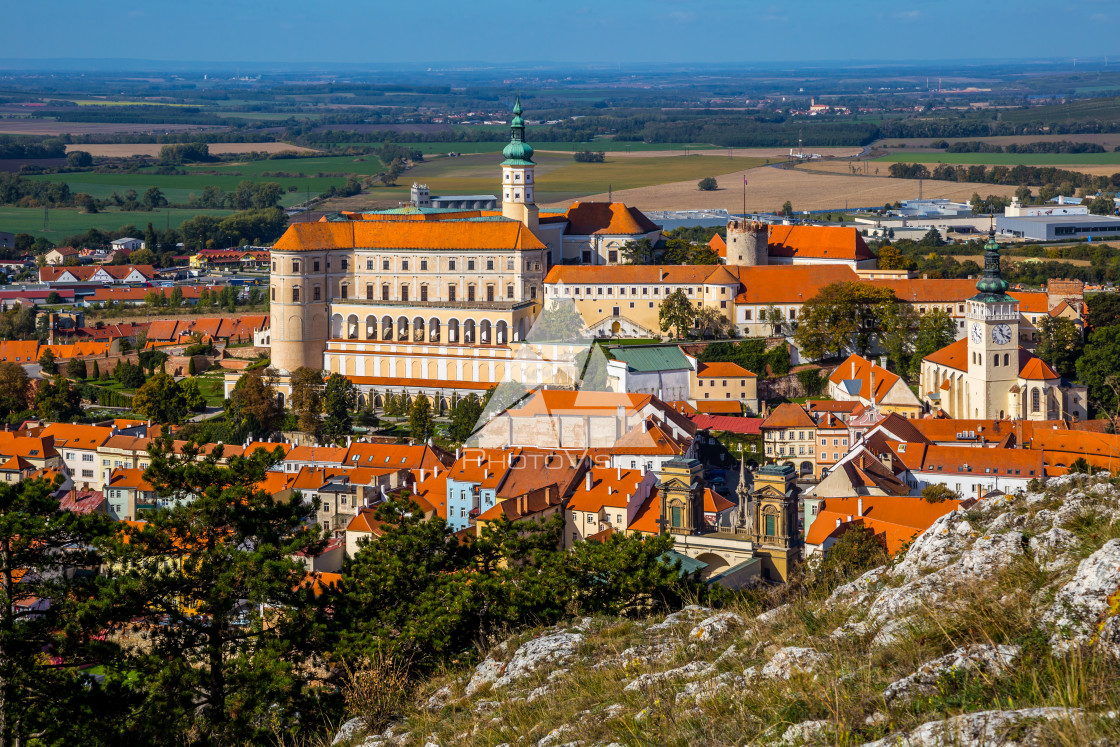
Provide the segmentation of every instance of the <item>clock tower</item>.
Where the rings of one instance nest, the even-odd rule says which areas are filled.
[[[977,284],[978,293],[966,301],[966,316],[968,347],[965,409],[955,417],[989,419],[1014,416],[1010,401],[1010,390],[1016,385],[1019,373],[1019,305],[1016,299],[1007,294],[1009,285],[1000,275],[999,248],[992,230],[985,246],[984,276]]]

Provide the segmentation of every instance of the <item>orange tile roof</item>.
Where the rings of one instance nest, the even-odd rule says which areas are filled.
[[[441,249],[502,250],[546,249],[545,245],[523,224],[517,221],[459,222],[444,221],[428,222],[351,221],[341,222],[293,223],[273,246],[274,251],[304,251],[364,248],[437,250]]]
[[[807,544],[818,545],[837,531],[836,520],[840,520],[843,528],[849,516],[853,517],[853,523],[862,525],[883,537],[889,554],[893,555],[920,533],[926,530],[940,517],[959,507],[965,501],[949,500],[934,504],[929,503],[920,497],[908,496],[862,496],[863,516],[859,515],[860,499],[855,497],[841,498],[827,498],[822,502],[819,514],[812,524],[805,540]]]
[[[712,415],[741,415],[743,411],[742,404],[737,400],[698,400],[696,406],[697,412]]]
[[[111,488],[134,489],[152,493],[154,489],[150,483],[142,477],[145,470],[129,468],[115,468],[111,474],[109,482],[106,484],[106,488]]]
[[[660,519],[660,502],[659,491],[655,486],[643,503],[634,517],[627,527],[628,530],[654,535],[660,534],[660,528],[658,523]]]
[[[702,362],[698,364],[697,377],[721,377],[732,378],[757,377],[756,374],[743,367],[731,362]]]
[[[54,437],[56,447],[83,449],[89,450],[101,447],[112,435],[112,428],[99,426],[58,423],[53,423],[46,426],[41,433],[41,437]]]
[[[308,462],[341,466],[344,462],[348,451],[347,447],[313,446],[295,446],[289,450],[285,457],[285,461],[298,462]]]
[[[150,265],[124,265],[120,266],[102,265],[68,267],[62,266],[46,266],[39,269],[41,282],[50,282],[57,281],[63,274],[68,273],[78,281],[89,281],[93,275],[102,270],[115,279],[122,280],[135,270],[146,278],[152,278],[158,274],[154,267]]]
[[[955,370],[967,372],[968,368],[968,338],[963,338],[927,356],[923,360],[933,364],[950,368]]]
[[[6,362],[8,361],[24,363],[29,362],[37,362],[39,355],[39,344],[37,340],[25,341],[10,341],[0,341],[0,361]]]
[[[906,451],[900,451],[898,442],[888,442],[892,450],[909,469],[914,469],[912,465],[918,455],[913,453],[916,449],[921,455],[920,471],[926,473],[951,474],[987,474],[1025,478],[1043,476],[1043,454],[1039,449],[998,448],[978,448],[970,446],[950,446],[915,444],[904,444]]]
[[[860,260],[874,259],[876,255],[868,247],[857,229],[853,227],[788,225],[770,225],[769,230],[769,255],[781,257],[805,257],[825,259]]]
[[[109,354],[110,343],[97,341],[80,341],[70,344],[40,345],[40,357],[45,350],[50,349],[56,359],[99,357],[105,357]]]
[[[415,484],[413,497],[419,504],[421,500],[430,505],[438,517],[447,518],[446,500],[447,494],[446,490],[447,470],[441,469],[437,471],[427,472],[424,480]]]
[[[623,203],[585,202],[576,201],[566,210],[566,217],[570,224],[566,232],[570,235],[641,235],[656,231],[660,228],[640,211]]]
[[[599,512],[605,507],[624,508],[628,505],[628,500],[634,493],[643,478],[643,472],[637,469],[593,468],[586,473],[591,475],[591,489],[587,489],[586,476],[580,482],[570,498],[567,507],[570,511]]]
[[[725,240],[721,235],[717,233],[709,240],[708,245],[712,250],[716,252],[719,257],[724,258],[726,257],[727,244]]]
[[[800,405],[793,403],[782,403],[775,408],[768,418],[762,423],[761,428],[806,428],[815,429],[816,424]]]
[[[288,473],[270,470],[265,473],[265,478],[256,484],[256,489],[265,491],[268,495],[273,496],[289,488],[294,478]]]
[[[346,450],[342,463],[350,467],[359,467],[400,470],[414,470],[423,469],[431,471],[443,467],[436,452],[425,444],[412,445],[353,442]]]
[[[1016,291],[1012,291],[1007,294],[1019,301],[1020,312],[1033,313],[1048,313],[1050,308],[1049,303],[1048,294],[1040,291],[1030,291],[1026,292]]]
[[[962,302],[976,294],[976,281],[967,279],[876,279],[861,281],[871,286],[890,288],[898,300],[914,303],[932,303],[949,304]]]
[[[41,459],[59,456],[55,447],[55,438],[48,436],[28,436],[23,433],[16,433],[8,431],[0,431],[0,455],[9,456],[21,456],[36,459]]]
[[[738,266],[729,269],[737,271],[743,290],[736,296],[736,303],[756,305],[774,303],[800,304],[816,296],[823,287],[834,283],[859,281],[856,273],[846,265],[769,265],[752,267]]]
[[[21,471],[29,469],[34,469],[34,465],[33,465],[21,456],[13,456],[0,465],[0,471]]]
[[[869,401],[872,399],[871,382],[873,371],[874,377],[874,400],[879,403],[899,380],[897,375],[857,354],[852,354],[836,368],[829,378],[830,382],[838,385],[847,380],[858,379],[861,383],[858,397]]]
[[[1021,369],[1019,375],[1021,378],[1029,380],[1048,380],[1059,379],[1060,375],[1051,367],[1041,359],[1032,356],[1026,364]]]
[[[720,513],[737,505],[718,493],[709,488],[705,488],[703,495],[703,511],[706,513]]]
[[[654,284],[695,285],[702,284],[714,271],[711,266],[695,265],[557,265],[552,267],[546,276],[544,282],[549,283],[581,284],[608,283],[613,285],[632,284]]]

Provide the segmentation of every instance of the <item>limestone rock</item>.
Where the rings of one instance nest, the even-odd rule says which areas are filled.
[[[519,647],[509,663],[498,662],[490,658],[479,664],[465,690],[467,696],[471,696],[488,684],[495,688],[500,688],[527,677],[543,664],[563,662],[573,656],[579,644],[583,642],[584,636],[579,633],[557,633],[528,641]]]
[[[651,663],[668,660],[674,656],[678,649],[676,644],[668,642],[662,642],[651,644],[632,646],[617,655],[605,657],[594,665],[595,669],[609,668],[618,666],[629,667],[647,665]]]
[[[886,702],[909,699],[921,695],[931,695],[937,692],[939,683],[947,673],[962,671],[995,674],[1010,668],[1018,658],[1022,649],[1015,645],[1003,645],[977,644],[963,648],[959,648],[945,655],[924,664],[912,674],[889,685],[883,693]]]
[[[903,559],[893,570],[908,580],[916,578],[924,572],[943,567],[952,561],[965,549],[972,528],[958,508],[940,517],[914,540]]]
[[[706,680],[690,682],[674,697],[677,705],[689,700],[698,703],[711,698],[721,691],[730,687],[735,687],[741,690],[745,687],[746,681],[744,677],[730,673],[724,673]]]
[[[1073,533],[1060,527],[1052,527],[1046,532],[1035,536],[1030,539],[1029,544],[1031,551],[1043,570],[1055,570],[1067,562],[1066,552],[1074,547],[1077,543],[1077,538]]]
[[[713,673],[715,668],[710,662],[694,661],[677,668],[655,673],[644,673],[630,682],[624,687],[624,691],[635,691],[647,688],[658,683],[669,681],[692,680]]]
[[[789,604],[784,604],[760,614],[756,618],[757,623],[770,624],[786,611],[789,607]]]
[[[826,607],[830,608],[839,604],[860,605],[870,601],[874,596],[874,588],[887,574],[887,566],[883,565],[866,572],[853,581],[836,587],[826,602]]]
[[[810,720],[791,725],[783,732],[780,743],[794,747],[805,745],[813,745],[831,743],[829,736],[833,728],[832,722],[825,720]]]
[[[984,711],[966,714],[939,721],[928,722],[908,732],[897,733],[867,744],[862,747],[987,747],[994,744],[1003,747],[1014,747],[1036,743],[1032,736],[1031,722],[1055,720],[1073,720],[1080,717],[1080,710],[1057,707],[1049,707],[1002,711]]]
[[[712,612],[710,608],[697,605],[689,605],[676,612],[672,613],[666,616],[662,622],[651,626],[646,630],[655,632],[666,630],[682,623],[701,618]]]
[[[367,731],[365,721],[359,717],[355,717],[343,723],[334,737],[331,743],[333,745],[353,740],[361,734]]]
[[[762,677],[787,680],[797,674],[812,674],[828,661],[829,655],[810,648],[796,647],[786,647],[779,650],[762,669],[760,673]]]
[[[727,634],[731,626],[741,626],[744,622],[740,616],[732,612],[722,612],[705,619],[693,628],[689,634],[690,640],[701,642],[711,641]]]
[[[450,702],[453,696],[453,688],[449,685],[445,685],[433,693],[424,703],[424,709],[431,711],[436,711],[442,708]]]
[[[1080,563],[1074,577],[1058,592],[1052,605],[1043,615],[1043,622],[1054,631],[1050,639],[1053,650],[1061,652],[1071,645],[1088,645],[1107,627],[1110,635],[1117,625],[1110,620],[1112,608],[1110,600],[1120,588],[1120,539],[1112,539]],[[1120,647],[1103,637],[1099,642],[1110,653],[1120,656]]]

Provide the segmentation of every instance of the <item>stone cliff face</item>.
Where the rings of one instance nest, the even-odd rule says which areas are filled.
[[[355,745],[489,745],[734,744],[973,745],[1116,744],[1120,738],[1120,487],[1107,475],[1061,477],[1041,492],[994,498],[942,517],[890,565],[877,568],[835,589],[826,600],[802,599],[753,616],[738,608],[719,611],[693,605],[664,618],[635,621],[584,618],[567,626],[523,634],[498,646],[474,669],[427,682],[414,708],[381,734],[365,734],[356,719],[344,726],[335,743]]]

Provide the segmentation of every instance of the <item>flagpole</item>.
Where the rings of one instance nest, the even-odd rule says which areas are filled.
[[[747,216],[746,203],[746,194],[747,178],[745,175],[743,178],[743,220],[745,221]]]

